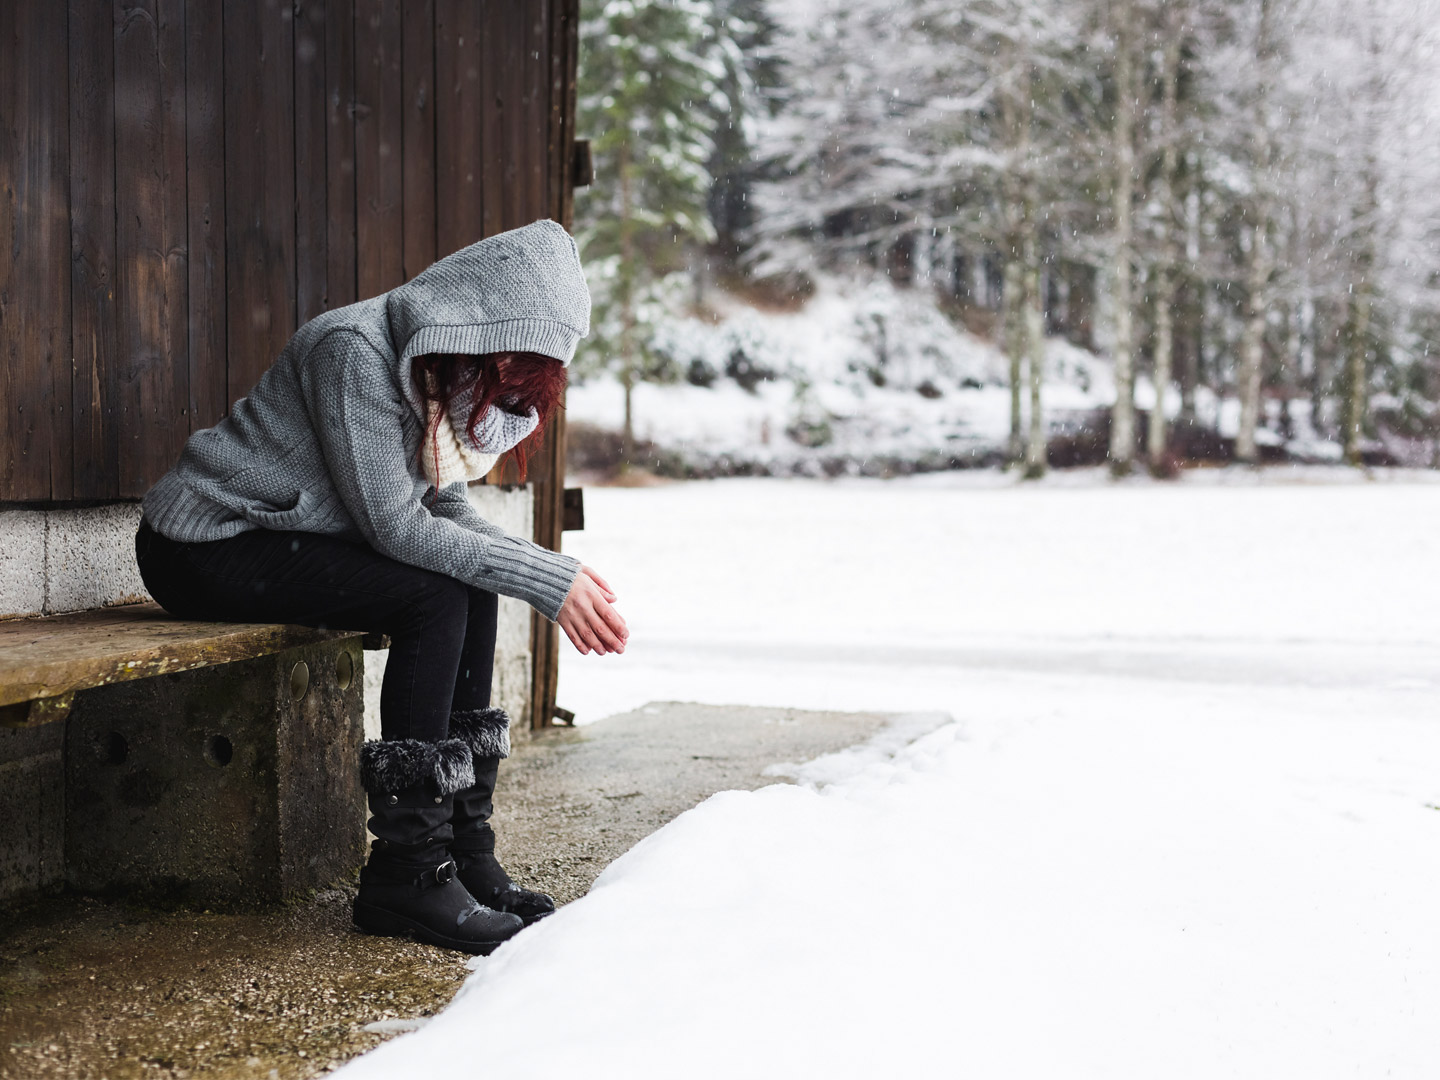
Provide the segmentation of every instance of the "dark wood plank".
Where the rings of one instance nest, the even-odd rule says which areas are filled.
[[[116,254],[114,88],[114,16],[109,5],[86,0],[71,0],[69,7],[70,114],[69,133],[73,373],[71,426],[74,460],[74,497],[106,500],[119,495],[118,450],[119,426],[115,416],[118,374],[115,293]]]
[[[220,8],[208,0],[186,0],[186,189],[188,205],[190,416],[190,431],[214,425],[228,410],[226,344],[225,165],[223,86],[223,25]]]
[[[576,136],[580,4],[580,0],[556,0],[557,16],[555,26],[561,45],[561,67],[559,83],[560,109],[559,137],[551,167],[556,171],[556,186],[560,198],[557,220],[568,229],[573,229],[574,205],[574,189],[571,172],[572,148]]]
[[[550,216],[547,201],[549,131],[549,79],[550,9],[547,3],[525,5],[525,31],[523,51],[524,79],[524,131],[521,184],[523,202],[522,217],[526,223]]]
[[[39,153],[47,171],[41,217],[44,235],[36,237],[44,256],[44,269],[37,285],[44,299],[40,321],[50,347],[43,360],[49,376],[48,441],[50,499],[65,500],[74,497],[72,308],[69,217],[69,155],[68,132],[69,100],[69,80],[59,76],[68,69],[68,13],[64,4],[47,2],[32,45],[48,62],[41,76],[44,85],[37,103],[41,113],[56,127],[45,134],[45,146]]]
[[[470,0],[436,0],[436,41],[437,255],[443,257],[484,236],[481,177],[483,164],[479,115],[481,107],[481,36],[480,5]]]
[[[506,191],[506,151],[502,114],[511,89],[505,82],[506,54],[513,49],[513,42],[507,42],[507,9],[500,0],[490,0],[482,6],[479,62],[481,95],[477,116],[481,130],[481,175],[482,231],[484,236],[493,235],[507,228]]]
[[[435,0],[404,0],[402,6],[403,68],[403,273],[407,281],[436,260],[436,142],[435,117]]]
[[[246,395],[273,361],[296,327],[294,236],[295,205],[293,75],[293,36],[290,4],[275,0],[224,0],[224,98],[226,165],[226,264],[227,382],[230,401]]]
[[[326,0],[325,42],[326,50],[327,123],[326,138],[327,232],[327,304],[332,308],[356,302],[357,297],[354,78],[355,65],[353,0]]]
[[[403,283],[402,128],[401,29],[399,0],[357,0],[355,25],[356,71],[356,119],[357,273],[360,298],[372,297]]]
[[[153,602],[52,617],[0,621],[0,706],[60,695],[87,688],[248,659],[311,643],[364,636],[355,631],[325,631],[289,625],[200,622],[175,619]]]
[[[549,37],[546,49],[547,71],[547,178],[546,215],[560,221],[562,202],[562,182],[567,174],[561,166],[561,143],[564,131],[565,112],[566,36],[567,25],[565,0],[549,0]]]
[[[116,221],[117,233],[116,309],[118,338],[119,494],[138,497],[174,464],[188,429],[189,380],[185,176],[184,10],[182,0],[119,0],[114,4]]]
[[[534,541],[555,551],[560,551],[564,524],[565,413],[561,409],[548,428],[543,449],[533,461],[529,478],[533,485],[534,509]],[[558,669],[561,646],[558,627],[535,613],[532,617],[531,647],[532,651],[532,727],[538,729],[552,726],[557,705]]]
[[[550,26],[548,155],[550,174],[546,192],[552,201],[547,213],[571,229],[573,221],[573,187],[571,183],[570,154],[575,135],[579,0],[552,0]],[[535,462],[534,541],[555,550],[561,548],[564,520],[563,504],[566,431],[563,408],[557,415],[546,438],[546,446]],[[536,614],[532,618],[532,727],[537,729],[552,726],[556,708],[561,645],[558,627]]]
[[[500,146],[503,199],[502,228],[511,229],[529,223],[525,188],[528,146],[542,137],[540,132],[533,132],[526,126],[528,118],[526,49],[528,44],[529,7],[535,6],[524,0],[501,0],[495,6],[500,10],[503,26],[500,37],[500,64],[497,73],[501,90],[500,113]]]
[[[70,456],[70,286],[68,201],[68,43],[66,6],[37,0],[0,3],[0,199],[0,500],[45,500],[71,494],[73,472]]]
[[[302,0],[295,5],[294,20],[295,164],[296,205],[295,214],[296,297],[297,321],[302,324],[327,309],[328,231],[327,202],[327,105],[325,27],[327,11],[325,0]]]

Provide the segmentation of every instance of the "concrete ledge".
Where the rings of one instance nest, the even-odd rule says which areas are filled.
[[[51,617],[0,621],[0,706],[54,697],[89,688],[243,660],[304,644],[360,636],[354,632],[318,630],[292,625],[201,622],[173,618],[154,602]]]

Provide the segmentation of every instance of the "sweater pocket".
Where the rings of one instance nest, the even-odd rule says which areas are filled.
[[[242,506],[240,512],[247,521],[262,528],[274,530],[287,530],[292,528],[307,516],[313,507],[314,499],[310,492],[302,489],[296,492],[293,499],[288,498],[275,501],[251,500]]]

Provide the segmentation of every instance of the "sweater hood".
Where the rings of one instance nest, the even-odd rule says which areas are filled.
[[[410,377],[411,361],[417,356],[438,353],[479,354],[508,351],[529,351],[552,357],[569,366],[580,339],[588,333],[591,303],[575,242],[562,226],[552,220],[541,220],[476,242],[437,261],[406,284],[386,293],[386,313],[397,356],[397,374],[402,391],[423,419],[425,410]]]

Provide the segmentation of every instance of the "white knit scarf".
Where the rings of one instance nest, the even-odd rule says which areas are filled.
[[[538,425],[538,412],[533,408],[524,416],[515,415],[496,406],[490,406],[477,424],[474,441],[459,433],[464,432],[470,406],[467,395],[453,400],[447,415],[434,400],[427,403],[426,441],[421,454],[423,472],[427,481],[438,489],[460,480],[471,481],[485,476],[494,466],[500,455],[512,448],[533,432]]]

